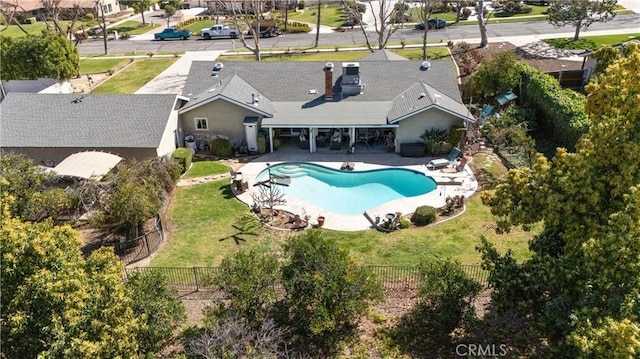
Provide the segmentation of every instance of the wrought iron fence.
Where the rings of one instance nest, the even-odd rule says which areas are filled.
[[[136,262],[149,256],[156,251],[164,239],[162,223],[160,215],[157,215],[153,229],[136,238],[129,240],[116,243],[104,244],[107,246],[112,246],[114,249],[114,253],[120,257],[126,265]]]
[[[167,281],[169,286],[180,291],[218,291],[219,289],[214,285],[213,280],[216,275],[222,270],[218,267],[135,267],[126,269],[126,275],[136,272],[157,271],[163,274]],[[383,290],[417,290],[421,283],[421,275],[418,266],[368,265],[364,267],[373,275],[380,280]],[[468,277],[473,280],[486,287],[488,284],[488,273],[482,269],[480,265],[461,265],[461,268]],[[283,288],[279,282],[275,284],[277,290]]]

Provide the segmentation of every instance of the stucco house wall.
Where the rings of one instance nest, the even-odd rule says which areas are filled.
[[[396,144],[418,142],[424,142],[420,137],[426,130],[433,128],[441,130],[448,130],[453,125],[463,126],[463,120],[455,116],[434,108],[425,111],[404,119],[399,122],[399,127],[395,130],[396,136]]]
[[[162,138],[157,150],[157,156],[162,157],[160,156],[169,155],[178,147],[180,143],[180,139],[178,137],[178,111],[174,109],[171,112],[162,136]]]
[[[256,116],[261,118],[262,116],[232,103],[222,100],[215,100],[210,103],[185,112],[180,115],[180,120],[183,136],[193,135],[195,139],[206,141],[211,141],[214,135],[223,135],[228,137],[231,144],[241,144],[245,137],[245,129],[243,123],[245,116]],[[204,130],[196,130],[194,121],[198,118],[207,118],[208,129]]]

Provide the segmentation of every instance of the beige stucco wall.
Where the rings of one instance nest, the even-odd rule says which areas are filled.
[[[51,147],[45,148],[1,148],[0,151],[2,155],[10,153],[22,154],[31,159],[38,165],[45,163],[43,162],[51,161],[55,166],[70,155],[78,152],[89,151],[101,151],[114,154],[127,159],[133,159],[142,160],[148,158],[152,158],[156,157],[157,149],[153,148],[79,148],[73,147],[69,148]]]
[[[178,110],[172,110],[170,114],[165,128],[163,134],[160,144],[157,151],[157,156],[162,157],[160,156],[169,155],[177,148],[177,142],[176,133],[178,126]]]
[[[437,109],[429,109],[429,110],[422,112],[408,118],[404,119],[399,122],[399,126],[396,130],[396,151],[399,151],[399,144],[403,143],[422,142],[424,141],[419,137],[427,130],[433,128],[443,130],[449,130],[450,126],[455,125],[463,126],[463,120],[457,117]]]
[[[180,123],[182,130],[183,136],[192,135],[197,139],[209,142],[213,137],[213,135],[224,135],[228,137],[232,145],[235,143],[239,145],[245,137],[245,129],[243,123],[245,116],[258,116],[261,120],[261,116],[247,109],[224,100],[216,100],[210,103],[181,114],[180,117]],[[208,131],[195,130],[195,118],[208,118]]]

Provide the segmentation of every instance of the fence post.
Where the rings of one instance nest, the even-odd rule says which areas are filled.
[[[194,277],[195,279],[196,291],[199,291],[199,283],[198,278],[197,267],[193,267]]]
[[[150,255],[151,253],[149,248],[148,239],[148,235],[146,232],[144,235],[144,241],[147,254],[145,257],[151,256]]]

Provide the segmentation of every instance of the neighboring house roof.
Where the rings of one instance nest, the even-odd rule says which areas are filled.
[[[42,0],[2,0],[0,3],[2,7],[11,9],[16,8],[21,11],[30,11],[40,9],[44,7]],[[76,6],[83,8],[91,8],[95,7],[96,2],[92,0],[60,0],[59,4],[55,5],[59,8],[72,8]]]
[[[381,50],[377,50],[370,54],[360,59],[359,62],[374,61],[408,61],[408,59],[386,49]]]
[[[218,82],[213,84],[211,88],[194,96],[189,96],[190,101],[180,110],[181,113],[218,99],[223,98],[238,105],[262,114],[269,118],[274,111],[274,107],[270,100],[260,95],[259,91],[253,87],[237,75],[235,74],[223,81],[220,77]]]
[[[269,115],[261,122],[264,127],[344,124],[357,125],[384,125],[416,113],[415,109],[440,108],[461,118],[472,118],[462,103],[454,66],[451,61],[433,60],[429,71],[421,71],[421,61],[386,61],[365,61],[360,64],[360,76],[364,90],[358,95],[343,95],[341,88],[341,67],[336,64],[332,74],[333,100],[325,100],[325,62],[227,62],[217,76],[211,76],[214,62],[193,62],[183,92],[191,101],[180,112],[184,113],[215,99],[223,98],[238,103],[246,103],[253,92],[262,95],[260,108]],[[402,94],[413,88],[418,82],[427,86],[416,90],[418,94],[425,92],[441,95],[441,101],[429,107],[424,105],[416,96],[411,102],[409,97],[402,99]],[[210,90],[212,96],[205,95]]]
[[[99,180],[124,159],[116,155],[104,152],[92,151],[86,151],[84,152],[79,152],[71,155],[66,158],[54,168],[52,170],[56,175],[88,179],[93,177]]]
[[[122,95],[92,94],[88,95],[72,94],[39,94],[9,93],[0,106],[0,146],[5,147],[71,147],[158,148],[172,110],[176,102],[176,95]]]

